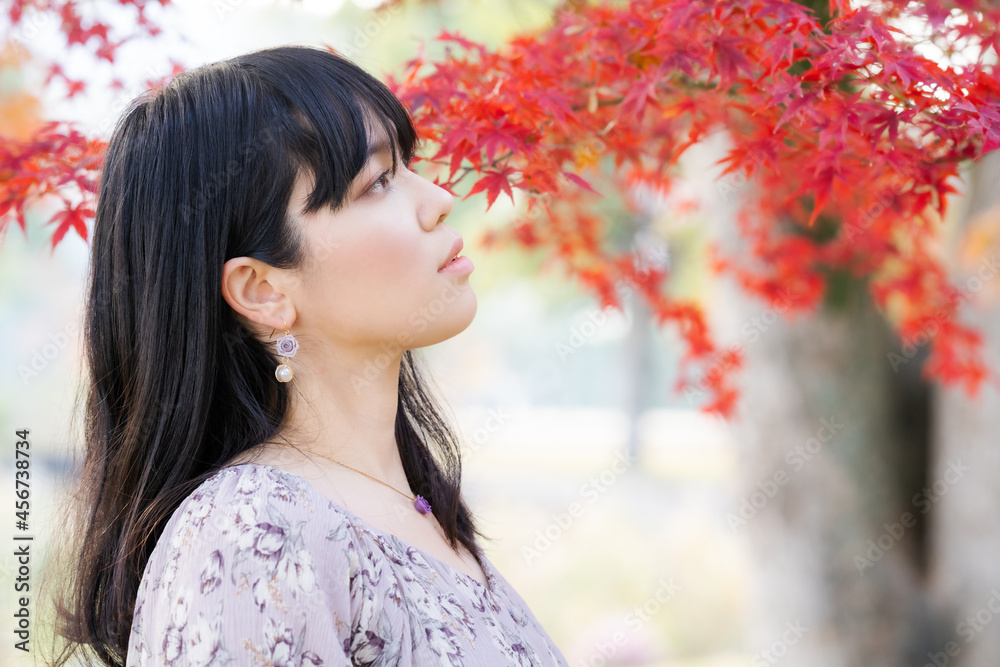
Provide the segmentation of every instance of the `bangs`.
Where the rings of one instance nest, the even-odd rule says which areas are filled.
[[[282,132],[295,169],[309,171],[314,177],[314,185],[304,208],[306,214],[327,206],[335,211],[344,205],[352,183],[369,159],[369,148],[377,138],[374,131],[381,127],[390,143],[392,152],[392,171],[396,171],[400,157],[406,164],[414,157],[418,142],[416,132],[409,114],[400,102],[384,84],[344,57],[324,49],[298,46],[273,48],[232,59],[234,63],[253,71],[281,94],[289,107],[274,114],[289,121]]]

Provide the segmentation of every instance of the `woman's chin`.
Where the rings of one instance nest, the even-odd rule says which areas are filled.
[[[478,305],[474,295],[468,301],[456,302],[449,305],[449,310],[425,322],[425,328],[418,332],[413,332],[411,342],[407,347],[411,349],[430,346],[449,340],[466,330],[471,324],[476,314]]]

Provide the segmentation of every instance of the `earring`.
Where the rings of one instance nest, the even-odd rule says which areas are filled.
[[[288,364],[289,358],[296,354],[298,347],[298,342],[290,333],[287,327],[285,320],[282,320],[285,327],[285,335],[276,341],[276,345],[277,351],[283,362],[275,369],[275,376],[279,382],[287,382],[291,381],[294,375],[293,369]]]

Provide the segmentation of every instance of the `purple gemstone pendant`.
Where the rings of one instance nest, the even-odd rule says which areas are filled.
[[[414,505],[418,512],[425,515],[431,513],[431,507],[427,500],[421,496],[417,495]]]

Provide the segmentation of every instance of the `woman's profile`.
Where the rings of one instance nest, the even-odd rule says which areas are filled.
[[[461,493],[460,448],[423,379],[413,350],[446,340],[468,328],[478,308],[459,234],[446,223],[454,196],[409,168],[419,143],[410,116],[387,87],[352,62],[324,48],[289,46],[265,49],[190,70],[130,103],[109,140],[100,182],[88,284],[84,341],[87,377],[75,568],[58,620],[69,647],[111,665],[566,665],[566,660],[517,592],[489,562],[478,543],[482,536]]]

